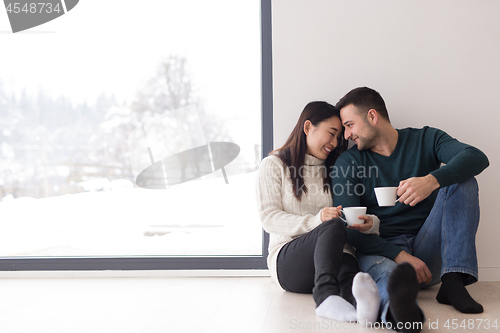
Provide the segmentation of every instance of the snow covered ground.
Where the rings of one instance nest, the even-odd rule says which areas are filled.
[[[0,202],[0,256],[134,256],[163,255],[260,255],[262,251],[262,229],[256,208],[255,191],[256,172],[229,177],[229,185],[221,178],[201,179],[174,186],[166,190],[149,190],[139,188],[80,193],[42,199],[20,198]]]

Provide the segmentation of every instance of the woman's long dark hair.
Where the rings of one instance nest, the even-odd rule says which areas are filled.
[[[281,159],[284,164],[288,167],[295,197],[300,201],[303,193],[307,193],[308,189],[304,184],[301,169],[304,166],[307,147],[306,138],[304,131],[304,124],[308,119],[316,128],[321,122],[333,117],[338,117],[340,120],[340,112],[332,105],[326,102],[320,101],[315,101],[307,104],[301,114],[294,129],[285,143],[282,147],[271,152],[269,155],[275,155]],[[328,156],[325,162],[326,170],[323,182],[323,191],[328,192],[331,188],[331,175],[335,161],[347,148],[348,142],[344,139],[343,129],[337,146]]]

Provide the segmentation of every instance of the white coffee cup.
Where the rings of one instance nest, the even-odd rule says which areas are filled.
[[[398,187],[378,187],[374,189],[378,203],[378,205],[382,207],[385,206],[393,206],[396,204],[397,198],[397,191]]]
[[[345,207],[340,211],[344,214],[345,218],[339,217],[350,226],[354,225],[355,224],[364,224],[366,220],[360,219],[357,217],[360,215],[366,215],[366,211],[368,209],[365,207]]]

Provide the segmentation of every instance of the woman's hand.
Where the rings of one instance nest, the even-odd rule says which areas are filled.
[[[355,224],[352,226],[347,226],[347,228],[357,230],[361,232],[365,232],[369,230],[373,227],[373,219],[371,216],[367,215],[361,215],[357,217],[360,219],[366,220],[364,224]]]
[[[332,219],[337,218],[340,216],[340,211],[342,208],[342,206],[337,206],[339,207],[326,207],[321,210],[320,218],[322,222],[325,222]]]

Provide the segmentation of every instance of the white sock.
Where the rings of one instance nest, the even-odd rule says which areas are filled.
[[[380,305],[380,297],[377,285],[376,284],[369,274],[360,272],[354,277],[352,291],[354,297],[355,297],[357,305],[357,315],[358,323],[366,327],[370,323],[372,324],[376,322]]]
[[[321,317],[323,317],[334,320],[348,322],[355,322],[357,318],[356,310],[354,306],[341,297],[336,295],[331,295],[326,298],[316,309],[316,314]]]

